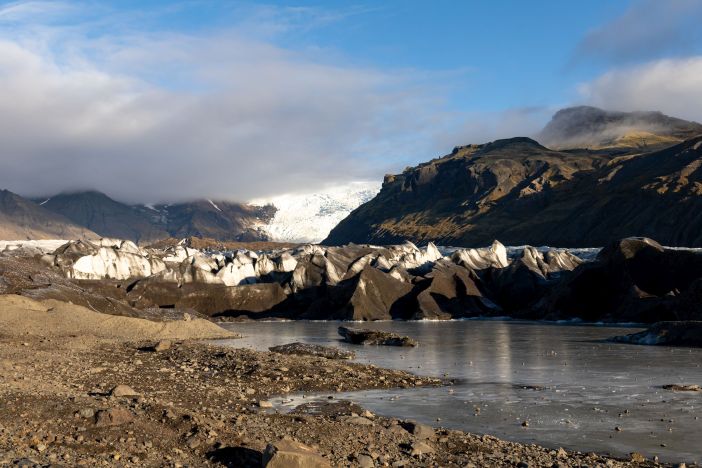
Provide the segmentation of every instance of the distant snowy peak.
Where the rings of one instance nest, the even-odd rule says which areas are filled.
[[[310,194],[297,194],[283,195],[265,199],[252,200],[251,204],[262,206],[268,204],[273,205],[277,210],[270,222],[262,227],[271,237],[273,241],[290,242],[313,243],[319,242],[325,238],[334,227],[352,211],[362,204],[373,198],[380,191],[380,184],[375,182],[355,182]]]

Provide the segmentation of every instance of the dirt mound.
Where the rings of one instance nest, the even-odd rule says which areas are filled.
[[[103,338],[134,341],[161,339],[204,339],[231,338],[237,336],[207,320],[198,319],[163,322],[154,322],[142,319],[103,314],[74,304],[53,300],[37,301],[17,295],[0,295],[0,337],[19,337],[28,335],[51,336],[78,336],[82,335]]]

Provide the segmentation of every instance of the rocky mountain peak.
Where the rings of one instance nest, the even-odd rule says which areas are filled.
[[[569,148],[589,148],[593,149],[614,148],[638,148],[648,150],[659,149],[695,136],[702,133],[702,124],[668,116],[658,111],[645,111],[629,112],[611,111],[589,106],[577,106],[562,109],[555,113],[551,120],[538,135],[539,141],[552,148],[562,149]]]

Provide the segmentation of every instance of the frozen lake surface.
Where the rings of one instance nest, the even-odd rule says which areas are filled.
[[[379,414],[401,418],[409,418],[435,425],[494,435],[505,439],[584,451],[594,451],[624,456],[636,450],[651,458],[656,454],[665,462],[702,462],[702,424],[700,407],[702,394],[665,391],[663,385],[677,383],[702,384],[702,349],[651,347],[609,343],[604,339],[641,329],[580,325],[561,325],[529,322],[476,320],[443,322],[377,322],[350,325],[392,331],[416,338],[420,344],[416,349],[351,345],[341,342],[337,332],[338,322],[256,322],[225,325],[245,335],[244,339],[228,341],[230,345],[264,350],[271,346],[297,341],[342,347],[357,352],[357,361],[426,375],[456,379],[456,384],[450,387],[363,391],[335,394],[336,399],[350,399]],[[298,395],[277,400],[283,410],[314,399],[325,400],[328,395]],[[522,421],[528,421],[529,427],[522,427]]]

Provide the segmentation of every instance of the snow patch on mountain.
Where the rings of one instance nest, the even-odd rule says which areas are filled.
[[[380,191],[380,184],[376,182],[364,182],[355,182],[314,193],[304,194],[289,194],[263,199],[252,200],[251,204],[261,206],[268,204],[275,206],[277,210],[270,222],[261,228],[271,236],[273,241],[308,243],[317,243],[324,239],[334,227],[352,211],[362,204],[373,198]]]
[[[207,201],[217,210],[221,212],[222,211],[212,200],[208,199]]]

